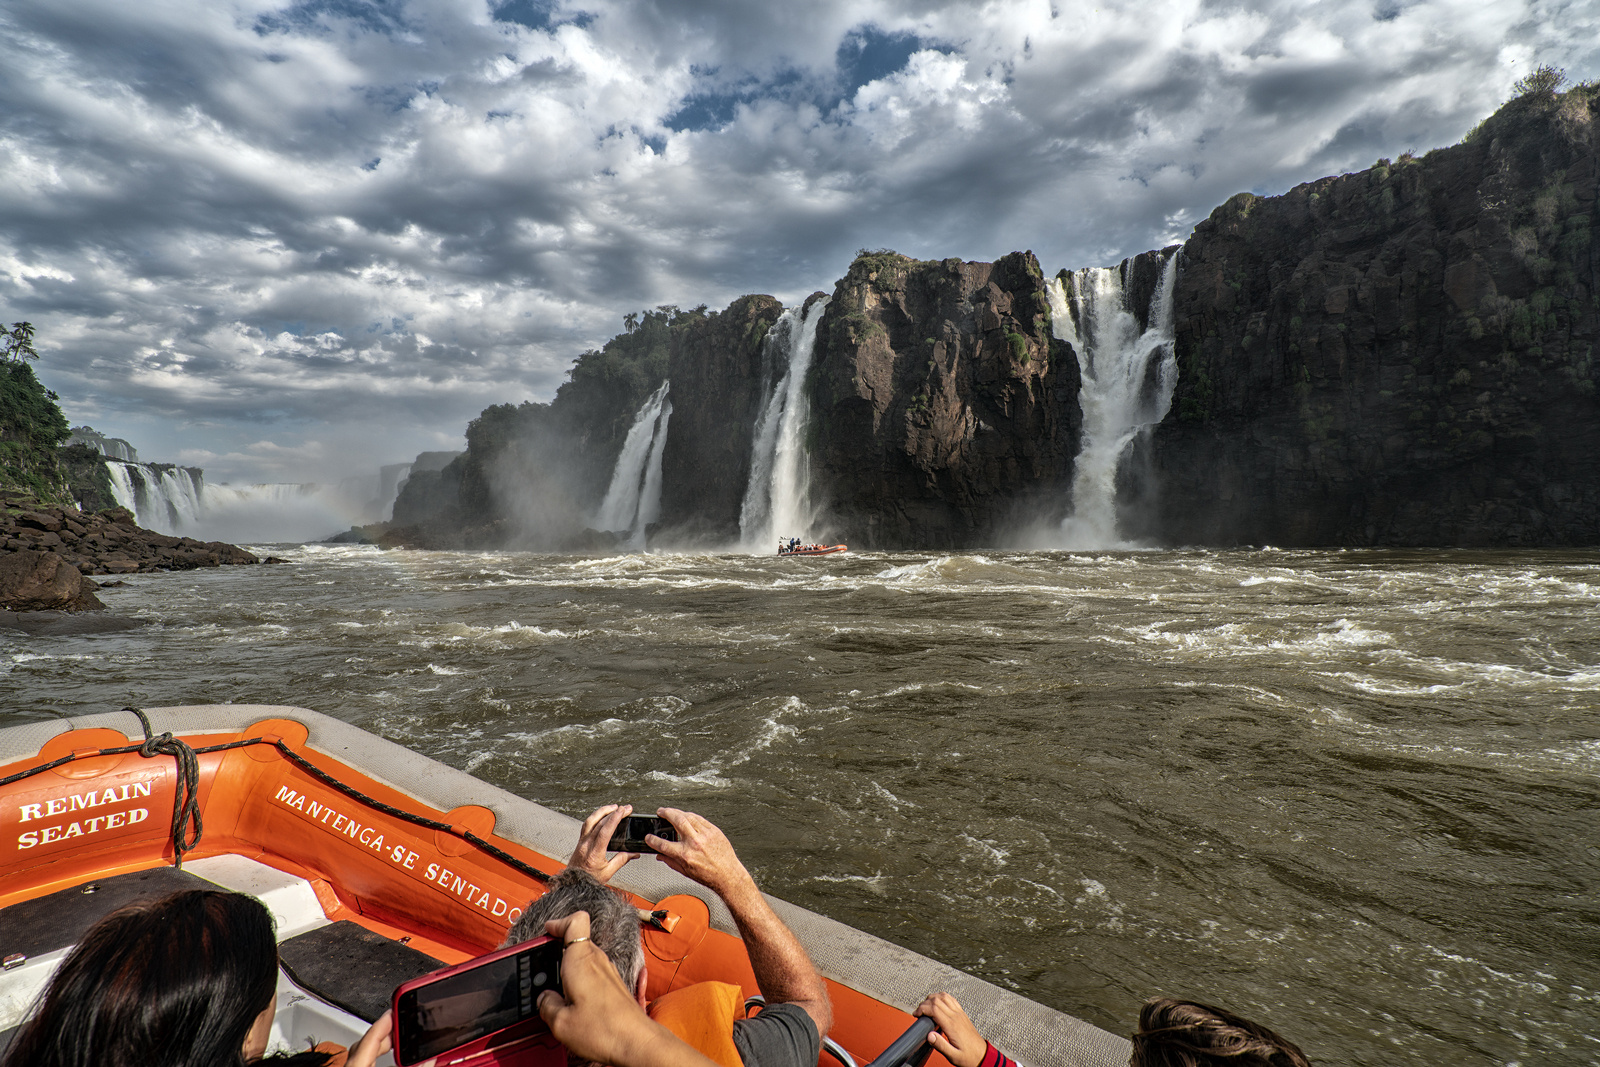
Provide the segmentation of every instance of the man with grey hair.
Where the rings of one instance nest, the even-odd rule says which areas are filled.
[[[774,912],[720,829],[701,816],[669,807],[657,810],[678,831],[676,843],[652,836],[646,840],[670,868],[718,893],[736,922],[766,1007],[753,1019],[742,1019],[742,997],[737,987],[715,982],[699,983],[673,991],[651,1003],[646,998],[646,971],[638,914],[628,898],[605,883],[636,855],[607,856],[606,848],[616,827],[634,809],[629,805],[605,805],[586,818],[568,868],[551,881],[544,894],[530,903],[504,942],[511,945],[544,934],[544,923],[584,910],[591,916],[591,937],[653,1017],[725,1067],[814,1067],[833,1018],[825,984],[794,935]],[[707,1034],[704,1022],[725,1017],[728,1023]],[[676,1027],[674,1022],[693,1016],[688,1026]]]

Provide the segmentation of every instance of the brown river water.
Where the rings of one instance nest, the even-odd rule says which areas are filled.
[[[1118,1032],[1128,1032],[1145,997],[1166,994],[1209,1000],[1269,1023],[1301,1044],[1316,1064],[1574,1064],[1600,1058],[1600,553],[1292,552],[861,554],[805,560],[705,554],[588,558],[509,553],[384,553],[367,547],[294,546],[291,565],[138,576],[102,595],[114,611],[152,619],[144,629],[105,636],[0,639],[0,725],[124,706],[236,701],[301,705],[329,713],[574,816],[612,800],[693,808],[721,823],[767,890]]]

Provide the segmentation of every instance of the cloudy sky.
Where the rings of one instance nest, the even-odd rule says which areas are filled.
[[[938,0],[635,0],[6,0],[0,9],[0,317],[39,326],[40,377],[60,394],[69,419],[133,441],[144,458],[203,465],[213,481],[325,481],[459,443],[465,422],[487,404],[549,398],[574,355],[617,332],[624,312],[664,303],[721,306],[745,291],[791,299],[833,284],[858,248],[889,247],[920,258],[985,259],[1031,247],[1048,269],[1102,264],[1177,240],[1234,191],[1279,192],[1298,182],[1454,142],[1505,99],[1513,81],[1541,61],[1564,67],[1575,81],[1600,76],[1600,5],[1593,0],[1303,0],[942,3]]]

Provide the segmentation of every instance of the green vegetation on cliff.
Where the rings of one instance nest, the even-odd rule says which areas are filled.
[[[28,322],[16,322],[8,329],[0,327],[0,486],[21,490],[45,503],[71,503],[66,473],[58,463],[57,450],[70,434],[69,424],[56,402],[58,398],[38,381],[28,361],[38,359],[32,344],[34,330]]]

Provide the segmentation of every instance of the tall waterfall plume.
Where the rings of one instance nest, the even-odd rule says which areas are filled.
[[[1125,287],[1134,263],[1126,259],[1119,267],[1082,269],[1072,273],[1065,284],[1058,276],[1048,282],[1054,336],[1073,345],[1081,367],[1080,405],[1083,413],[1081,445],[1075,466],[1072,513],[1062,521],[1054,547],[1074,549],[1134,547],[1119,531],[1117,504],[1117,476],[1134,442],[1161,421],[1169,410],[1178,375],[1174,349],[1173,295],[1180,256],[1175,251],[1165,260],[1142,329]]]
[[[803,309],[787,309],[770,329],[764,344],[768,386],[754,432],[749,479],[742,505],[740,521],[741,545],[751,552],[771,551],[778,536],[811,539],[815,515],[810,492],[810,465],[805,445],[810,412],[804,388],[814,353],[817,330],[829,298],[822,297]]]
[[[629,547],[643,548],[645,529],[660,516],[662,459],[672,407],[669,397],[670,381],[664,381],[640,409],[627,435],[616,463],[608,489],[594,520],[598,529],[627,534]]]

